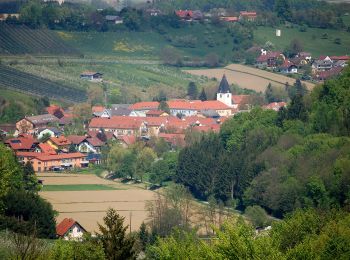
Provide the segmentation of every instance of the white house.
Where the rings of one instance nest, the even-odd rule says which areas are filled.
[[[37,138],[40,139],[44,136],[46,135],[50,135],[50,137],[57,137],[61,135],[61,133],[57,128],[53,127],[51,127],[47,128],[39,129],[37,132]]]
[[[71,218],[66,218],[56,226],[56,231],[57,237],[62,238],[65,240],[81,240],[83,236],[83,235],[86,231],[78,222]]]

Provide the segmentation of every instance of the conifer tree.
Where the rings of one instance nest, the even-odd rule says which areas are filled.
[[[187,94],[191,100],[195,100],[197,98],[198,94],[198,90],[196,84],[194,82],[190,82],[188,86]]]
[[[105,252],[106,258],[110,260],[114,260],[135,259],[135,253],[133,250],[134,242],[134,238],[126,236],[126,231],[128,227],[123,225],[124,221],[124,217],[121,217],[114,209],[110,208],[107,211],[106,216],[103,218],[104,222],[104,226],[98,223],[100,233],[98,237],[102,244]]]
[[[199,96],[199,99],[202,101],[206,101],[207,99],[207,98],[204,88],[202,88],[202,90]]]

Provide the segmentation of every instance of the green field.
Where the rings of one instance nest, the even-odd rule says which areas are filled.
[[[115,187],[106,185],[98,184],[77,184],[75,185],[44,185],[41,191],[85,191],[106,190],[118,190]]]
[[[24,54],[47,55],[62,55],[73,56],[82,55],[78,51],[70,46],[64,41],[63,41],[52,31],[44,29],[38,30],[34,30],[29,28],[25,26],[12,26],[5,24],[0,24],[0,54],[5,55],[19,55]]]
[[[341,55],[350,54],[350,32],[326,29],[308,28],[306,32],[301,32],[296,28],[279,28],[283,31],[281,37],[276,37],[275,34],[276,29],[269,27],[258,27],[254,32],[254,37],[258,44],[263,44],[268,41],[272,42],[274,45],[276,50],[280,50],[283,51],[290,43],[294,39],[298,39],[302,43],[304,50],[312,53],[313,57],[317,57],[321,55]],[[340,45],[333,43],[336,38],[341,38],[341,43]],[[321,37],[324,33],[328,33],[328,39],[321,39]]]
[[[88,56],[115,56],[121,58],[132,58],[154,60],[159,59],[160,50],[166,46],[171,46],[174,42],[169,42],[169,38],[185,36],[190,36],[195,38],[195,44],[193,48],[187,47],[175,47],[185,56],[192,56],[203,57],[207,54],[213,52],[224,58],[230,57],[232,48],[231,37],[227,32],[226,26],[218,27],[208,24],[203,24],[197,23],[184,26],[181,28],[166,28],[165,33],[161,34],[155,31],[141,32],[131,32],[127,31],[115,32],[68,32],[62,31],[57,33],[59,37],[67,42],[72,46]],[[213,47],[208,47],[208,40],[212,41]]]

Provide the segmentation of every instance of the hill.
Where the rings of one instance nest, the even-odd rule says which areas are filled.
[[[59,38],[54,32],[46,29],[31,29],[25,26],[15,26],[4,24],[0,24],[0,54],[5,55],[20,55],[24,54],[47,55],[60,55],[75,56],[80,55],[80,52],[70,46],[64,41]]]
[[[74,89],[68,86],[61,85],[52,81],[43,78],[8,67],[9,66],[0,65],[0,87],[17,90],[18,91],[28,93],[39,96],[45,96],[52,99],[62,99],[67,101],[76,102],[81,102],[86,100],[86,91]]]

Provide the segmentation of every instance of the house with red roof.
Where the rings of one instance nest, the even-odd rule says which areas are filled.
[[[279,59],[283,61],[285,60],[285,56],[280,52],[276,51],[274,52],[268,52],[265,54],[260,55],[256,60],[256,66],[260,68],[268,67],[269,68],[273,68],[277,67],[278,61]]]
[[[160,103],[156,101],[153,101],[149,102],[138,102],[129,106],[128,109],[131,110],[130,116],[138,116],[145,117],[147,112],[151,111],[152,110],[158,110],[159,104]]]
[[[257,13],[254,11],[249,12],[247,11],[241,11],[239,16],[239,20],[254,21],[255,21],[257,17]]]
[[[189,116],[193,116],[204,110],[213,110],[217,112],[220,116],[230,116],[231,114],[231,108],[226,104],[218,100],[210,100],[206,101],[196,100],[169,100],[171,101],[167,101],[167,103],[169,107],[171,115],[176,116],[180,114],[181,115],[186,117]]]
[[[170,145],[170,146],[174,148],[177,147],[184,147],[186,143],[185,142],[185,134],[179,133],[160,133],[159,136],[159,138],[164,139],[164,141]]]
[[[137,139],[137,137],[133,135],[126,135],[122,136],[117,136],[117,139],[121,145],[125,148],[127,148],[136,143]]]
[[[226,22],[230,23],[234,23],[239,21],[239,18],[235,16],[226,16],[224,17],[220,17],[220,20]]]
[[[33,152],[39,143],[39,141],[32,136],[28,134],[21,134],[16,138],[12,138],[5,141],[5,145],[12,149],[15,152],[20,152],[18,151],[25,152]]]
[[[22,119],[16,123],[16,128],[19,132],[20,133],[34,133],[37,129],[47,127],[50,125],[48,124],[58,123],[59,119],[55,116],[50,114],[45,114],[41,115],[38,115],[34,116],[26,117]]]
[[[46,111],[50,114],[60,119],[64,117],[64,110],[59,106],[55,105],[51,105],[48,107],[46,107]]]
[[[56,150],[67,151],[69,150],[69,145],[70,147],[71,143],[66,137],[62,135],[62,136],[57,137],[53,136],[48,139],[45,143],[46,143],[52,147],[52,148]]]
[[[88,127],[89,131],[93,132],[97,132],[103,129],[105,133],[109,132],[113,134],[114,132],[117,136],[122,135],[134,135],[141,136],[143,130],[145,126],[141,117],[121,116],[113,116],[110,118],[93,118],[90,122]]]
[[[329,70],[323,71],[319,71],[315,72],[314,77],[314,79],[321,81],[327,80],[331,78],[335,77],[341,74],[341,73],[344,68],[340,66],[338,67],[334,67]]]
[[[85,228],[72,218],[64,218],[56,227],[56,234],[58,238],[61,238],[65,240],[81,240],[83,236],[83,235],[86,231]]]
[[[39,143],[36,149],[34,150],[37,152],[39,152],[45,154],[49,154],[53,155],[57,154],[56,150],[48,144],[46,143]]]
[[[289,74],[293,74],[298,73],[298,69],[296,65],[294,63],[287,59],[285,59],[282,65],[279,66],[279,69],[281,73]]]
[[[264,109],[268,109],[276,111],[278,111],[281,109],[279,108],[286,107],[287,105],[287,103],[285,102],[274,102],[270,103],[261,107]]]
[[[179,17],[182,20],[191,21],[193,18],[193,11],[191,10],[176,10],[175,13],[175,15]]]

